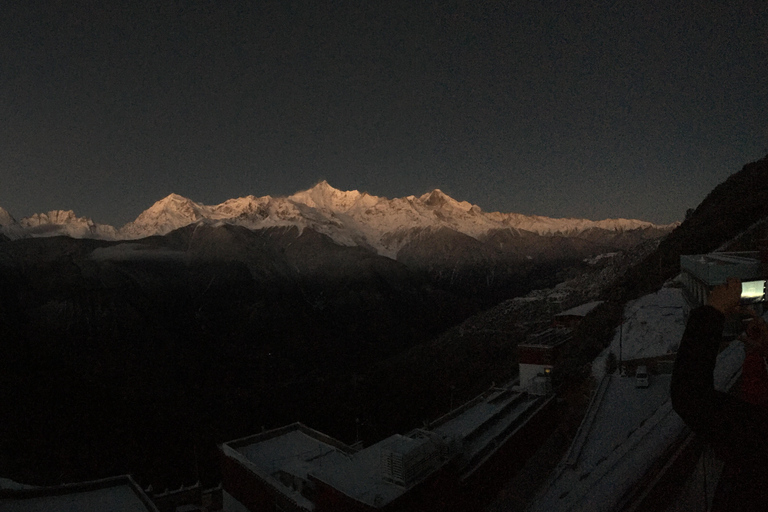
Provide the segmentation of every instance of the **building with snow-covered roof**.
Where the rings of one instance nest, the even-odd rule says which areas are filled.
[[[685,295],[690,308],[706,304],[709,291],[716,286],[725,283],[728,277],[735,277],[741,280],[744,291],[747,296],[743,299],[749,302],[759,303],[765,298],[766,267],[758,251],[748,251],[746,252],[716,252],[705,254],[680,256],[681,280],[684,286]]]
[[[155,492],[151,486],[145,491],[160,512],[189,512],[221,510],[222,496],[222,490],[220,485],[212,488],[204,489],[199,481],[189,486],[182,485],[177,489],[166,489],[161,492]]]
[[[47,487],[0,488],[0,510],[6,512],[158,512],[156,506],[130,476],[126,475],[106,479]]]
[[[478,479],[478,475],[488,476],[490,461],[504,457],[504,451],[520,457],[522,447],[536,446],[537,434],[549,431],[554,424],[549,413],[553,411],[554,395],[536,396],[524,392],[518,387],[512,388],[493,388],[462,407],[459,414],[452,412],[432,422],[429,428],[456,449],[455,466],[460,483]]]
[[[584,317],[604,302],[602,301],[593,301],[574,307],[553,316],[553,325],[556,327],[563,327],[573,329],[582,321]]]
[[[442,470],[452,455],[440,438],[418,430],[406,435],[394,435],[362,450],[357,450],[299,423],[223,444],[221,448],[225,509],[229,501],[252,511],[279,509],[288,511],[335,510],[384,510],[401,509],[413,495],[411,491],[426,482],[440,478]]]
[[[221,449],[224,508],[228,510],[341,511],[439,511],[456,510],[457,495],[475,482],[488,482],[489,472],[508,476],[508,468],[498,462],[504,455],[519,460],[522,454],[536,446],[556,424],[549,413],[554,411],[554,396],[536,397],[520,391],[517,387],[494,387],[422,428],[403,434],[395,434],[363,449],[356,449],[299,423],[222,444]]]

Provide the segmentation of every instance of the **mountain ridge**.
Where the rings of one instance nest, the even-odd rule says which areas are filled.
[[[580,233],[596,229],[618,232],[640,229],[659,229],[668,232],[678,224],[659,225],[636,219],[606,219],[598,221],[570,218],[554,218],[514,213],[484,212],[479,206],[453,199],[439,189],[417,196],[389,199],[354,190],[342,191],[333,187],[324,180],[310,188],[285,197],[261,196],[248,196],[230,199],[217,205],[205,205],[174,193],[157,201],[134,220],[117,229],[108,225],[98,224],[85,217],[78,218],[72,211],[55,210],[44,214],[36,214],[17,222],[5,211],[0,212],[0,230],[10,238],[63,235],[79,238],[94,238],[112,240],[129,240],[164,234],[193,223],[217,224],[222,223],[238,225],[251,229],[294,226],[300,229],[310,228],[329,237],[340,245],[365,247],[385,256],[395,258],[399,250],[409,242],[409,231],[447,228],[476,239],[496,230],[526,231],[546,236],[576,236]]]

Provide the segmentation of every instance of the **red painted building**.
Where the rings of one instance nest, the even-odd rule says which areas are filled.
[[[528,337],[525,342],[518,345],[518,354],[520,387],[535,395],[546,395],[551,391],[550,384],[551,373],[555,368],[559,360],[562,349],[573,338],[570,329],[551,328]]]

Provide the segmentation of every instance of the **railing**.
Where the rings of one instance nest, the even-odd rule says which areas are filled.
[[[580,454],[596,416],[601,401],[610,382],[611,376],[606,374],[602,378],[598,386],[593,393],[585,416],[580,425],[564,460],[566,466],[574,466],[577,462]]]

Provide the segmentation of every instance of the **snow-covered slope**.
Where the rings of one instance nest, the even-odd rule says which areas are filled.
[[[4,209],[0,207],[0,227],[5,227],[16,223],[15,219]]]
[[[8,213],[4,208],[0,208],[0,233],[11,239],[19,238],[23,236],[23,229],[15,219],[15,218]]]
[[[112,226],[94,223],[91,219],[84,217],[77,217],[72,210],[55,210],[26,217],[17,222],[6,210],[0,208],[0,233],[11,239],[30,237],[68,236],[74,238],[94,238],[111,240],[117,238],[117,230]]]
[[[108,225],[97,224],[85,217],[77,217],[72,210],[54,210],[47,213],[36,214],[22,219],[20,223],[26,234],[32,236],[56,236],[63,235],[75,238],[86,238],[115,239],[117,235],[116,229]]]
[[[623,360],[662,356],[676,352],[685,327],[685,302],[681,288],[665,287],[654,293],[646,295],[625,305],[622,324],[617,328],[610,344],[593,362],[593,374],[599,379],[605,371],[605,361],[611,351]]]
[[[341,191],[322,181],[313,187],[287,197],[249,196],[229,200],[217,205],[203,205],[174,193],[158,201],[134,220],[118,230],[75,217],[72,212],[51,212],[23,219],[22,227],[37,229],[30,232],[34,237],[51,233],[82,237],[136,239],[154,235],[163,235],[175,229],[194,223],[228,223],[255,229],[278,226],[295,226],[301,229],[310,228],[328,236],[341,245],[357,245],[370,248],[383,255],[394,257],[398,250],[423,231],[447,229],[476,238],[495,230],[524,230],[543,235],[573,236],[588,230],[601,229],[614,232],[644,228],[671,228],[637,220],[613,219],[598,221],[579,219],[558,219],[509,213],[485,213],[477,206],[464,201],[457,201],[437,189],[424,195],[389,199],[355,191]]]
[[[120,229],[119,238],[126,239],[135,239],[155,235],[163,235],[173,230],[207,218],[211,218],[211,209],[207,207],[176,194],[170,195],[158,201],[148,209],[140,214],[133,222],[127,224]]]
[[[0,207],[0,235],[5,235],[6,238],[0,237],[0,240],[9,239],[13,240],[24,236],[24,230],[8,211]]]

